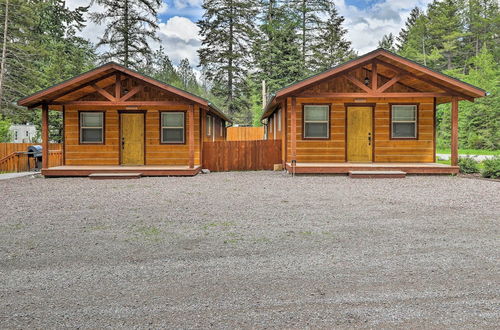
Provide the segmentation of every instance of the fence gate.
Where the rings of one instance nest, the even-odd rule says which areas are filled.
[[[281,164],[281,140],[259,140],[254,141],[227,141],[203,142],[203,167],[215,172],[226,171],[241,171],[264,170],[272,170],[274,164]]]

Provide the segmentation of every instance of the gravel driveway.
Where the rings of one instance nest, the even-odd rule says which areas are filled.
[[[137,180],[92,181],[86,178],[62,179],[23,178],[0,181],[0,328],[55,328],[68,327],[91,328],[219,328],[250,327],[254,328],[409,327],[496,327],[500,322],[499,234],[500,212],[500,183],[447,176],[412,176],[405,179],[352,179],[335,176],[301,176],[293,178],[278,172],[234,172],[201,175],[191,178],[144,178]]]

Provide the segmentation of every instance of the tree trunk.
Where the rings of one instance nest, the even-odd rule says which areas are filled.
[[[234,28],[234,24],[233,20],[234,10],[233,1],[230,1],[229,6],[230,6],[229,27],[229,47],[228,51],[229,55],[228,64],[228,99],[229,110],[232,114],[234,110],[232,105],[233,99],[233,56]]]
[[[303,69],[305,69],[306,65],[306,0],[303,0],[302,3],[302,53]]]
[[[129,65],[129,0],[125,0],[124,9],[124,23],[125,27],[124,32],[124,64],[127,68]]]
[[[5,75],[6,55],[7,41],[8,22],[9,8],[9,0],[6,0],[5,7],[5,13],[4,32],[3,36],[2,55],[0,66],[0,113],[3,113],[2,105],[2,101]]]

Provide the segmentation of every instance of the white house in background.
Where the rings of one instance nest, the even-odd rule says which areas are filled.
[[[37,142],[37,130],[35,125],[31,124],[27,123],[29,124],[19,125],[12,125],[9,129],[11,133],[11,142],[16,143],[24,143]]]

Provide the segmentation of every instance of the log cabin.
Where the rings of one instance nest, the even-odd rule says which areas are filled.
[[[266,138],[282,140],[282,165],[291,173],[343,173],[362,172],[366,175],[377,172],[381,174],[391,170],[402,173],[449,174],[458,173],[458,123],[459,101],[470,101],[486,95],[484,90],[435,71],[383,49],[378,49],[319,74],[278,90],[266,105],[261,119],[266,126]],[[450,102],[452,106],[451,125],[451,165],[436,164],[436,105]]]
[[[151,176],[171,175],[190,176],[195,175],[201,170],[203,141],[226,140],[226,127],[231,121],[226,115],[205,99],[146,76],[115,63],[109,63],[19,100],[18,105],[33,109],[42,108],[42,141],[43,145],[42,172],[44,176],[63,176],[122,175],[133,174]],[[61,111],[63,119],[62,166],[48,167],[49,117],[49,110]]]

